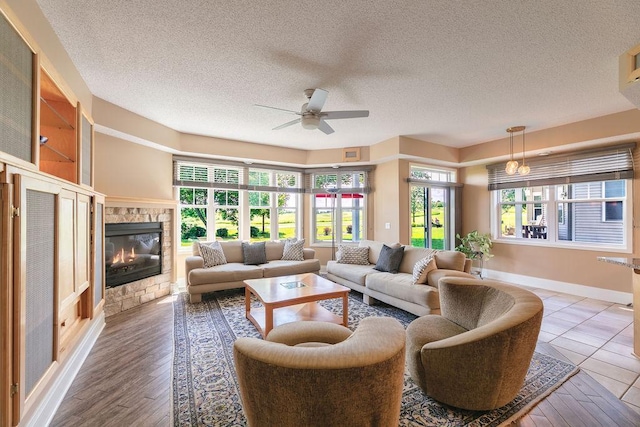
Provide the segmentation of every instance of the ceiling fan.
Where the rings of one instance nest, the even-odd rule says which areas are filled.
[[[331,134],[335,130],[325,121],[327,120],[369,117],[369,110],[331,111],[323,112],[322,110],[328,94],[326,90],[318,88],[316,89],[306,89],[304,93],[308,100],[302,107],[300,112],[256,104],[255,106],[263,108],[273,109],[291,114],[297,115],[301,117],[273,128],[273,130],[279,130],[301,122],[303,128],[308,129],[318,129],[327,134]]]

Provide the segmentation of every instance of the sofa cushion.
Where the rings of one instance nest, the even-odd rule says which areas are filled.
[[[305,239],[298,240],[294,239],[287,239],[284,243],[283,255],[281,259],[284,260],[300,261],[304,260],[303,250],[304,248]]]
[[[452,270],[438,268],[431,271],[427,274],[427,284],[437,288],[439,280],[443,277],[450,277],[452,276],[468,278],[477,278],[470,274],[466,273],[462,271]]]
[[[250,265],[245,265],[241,263],[228,263],[208,268],[199,268],[191,270],[188,277],[189,286],[194,285],[230,282],[237,282],[249,279],[263,278],[263,272],[262,267]]]
[[[279,260],[270,261],[266,264],[260,265],[263,270],[263,277],[274,277],[299,274],[320,272],[320,263],[318,259],[309,259],[301,261]]]
[[[204,263],[204,268],[209,268],[218,265],[226,264],[227,262],[219,242],[213,242],[208,245],[200,245],[200,250]]]
[[[242,245],[243,257],[243,261],[245,265],[258,265],[263,264],[267,262],[267,258],[265,246],[265,242],[261,242],[251,243],[243,242]]]
[[[415,285],[412,283],[413,279],[411,274],[404,273],[394,274],[388,273],[376,272],[366,277],[366,288],[398,299],[428,307],[435,308],[439,308],[439,295],[435,287],[420,285]]]
[[[434,254],[435,250],[428,248],[422,248],[416,247],[406,246],[404,252],[402,261],[399,268],[399,272],[413,274],[413,269],[416,263],[421,260],[425,258]]]
[[[427,284],[427,277],[429,272],[437,268],[434,256],[429,256],[422,259],[416,263],[414,267],[412,276],[413,284]]]
[[[357,265],[341,264],[335,261],[329,261],[326,268],[328,273],[338,276],[344,279],[362,286],[365,286],[365,279],[368,274],[377,273],[373,265]]]
[[[403,257],[404,247],[400,246],[396,248],[392,248],[384,244],[381,251],[376,264],[375,269],[382,272],[388,272],[394,274],[398,273],[398,269]]]
[[[369,261],[368,257],[369,253],[369,247],[359,247],[343,245],[340,245],[337,253],[338,257],[337,262],[342,264],[363,265],[369,265]]]
[[[265,241],[265,247],[266,257],[267,261],[278,260],[282,259],[285,243],[281,241]]]
[[[438,269],[444,269],[455,270],[463,272],[465,266],[466,256],[464,253],[457,251],[436,251],[435,256],[436,262]]]

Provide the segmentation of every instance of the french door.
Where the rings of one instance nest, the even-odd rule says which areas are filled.
[[[410,198],[411,245],[415,247],[422,247],[436,249],[451,249],[451,231],[453,228],[451,223],[450,202],[450,187],[430,186],[411,184],[410,189]]]

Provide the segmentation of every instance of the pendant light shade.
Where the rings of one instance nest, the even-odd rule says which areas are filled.
[[[530,172],[530,167],[525,164],[525,126],[516,126],[508,128],[506,131],[510,133],[510,161],[508,161],[505,167],[505,172],[509,175],[513,175],[517,172],[521,175],[528,175]],[[519,166],[518,162],[513,158],[513,134],[516,132],[522,132],[522,165]]]

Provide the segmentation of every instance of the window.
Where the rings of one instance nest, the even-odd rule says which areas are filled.
[[[330,243],[337,244],[347,242],[357,242],[365,238],[366,196],[369,190],[367,183],[368,176],[366,171],[344,171],[312,174],[313,212],[312,218],[314,242],[319,243]]]
[[[301,172],[264,169],[245,166],[231,166],[212,164],[186,162],[177,160],[174,164],[174,184],[177,188],[180,205],[181,219],[181,236],[182,246],[190,246],[192,241],[198,239],[215,240],[230,240],[234,239],[251,240],[273,240],[298,237],[300,233],[299,226],[301,183]]]
[[[632,180],[616,180],[614,181],[598,181],[559,185],[494,190],[498,204],[498,229],[497,238],[508,240],[535,239],[552,243],[567,244],[579,246],[602,246],[620,249],[626,248],[630,231],[630,221],[627,211],[631,208],[627,196]]]
[[[615,200],[613,201],[607,201],[603,202],[603,221],[623,221],[623,204],[622,200]],[[604,199],[623,199],[625,195],[625,188],[624,181],[607,181],[603,183],[604,187]]]
[[[455,171],[423,166],[415,165],[411,165],[410,174],[410,178],[413,180],[421,180],[433,182],[433,181],[442,182],[455,182],[456,180]]]
[[[239,222],[240,192],[232,190],[218,190],[214,190],[213,210],[214,214],[211,218],[213,222],[213,234],[216,238],[225,239],[239,239]],[[211,233],[208,233],[207,240],[213,240]]]
[[[183,240],[190,241],[207,235],[208,197],[208,189],[196,188],[186,188],[179,188],[179,196],[181,219],[181,234]]]
[[[632,222],[631,216],[633,203],[631,188],[633,177],[633,151],[636,143],[628,143],[551,156],[530,161],[531,172],[528,176],[506,175],[504,163],[488,165],[488,189],[492,191],[495,208],[492,212],[492,230],[495,238],[514,242],[536,241],[540,244],[549,244],[576,247],[606,249],[629,252],[631,248]]]

